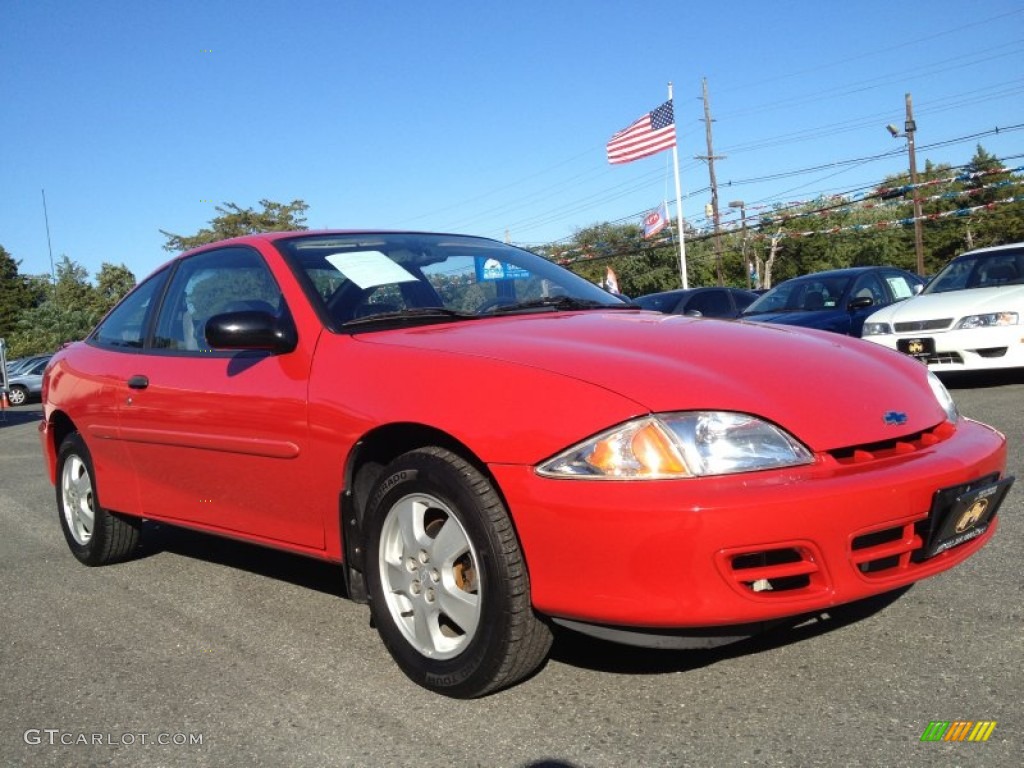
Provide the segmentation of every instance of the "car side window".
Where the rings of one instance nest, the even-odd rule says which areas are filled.
[[[754,301],[759,297],[757,295],[752,293],[735,292],[732,294],[737,310],[741,312],[749,306]]]
[[[283,309],[283,295],[259,252],[245,247],[234,247],[203,252],[187,258],[180,262],[169,286],[158,316],[153,348],[189,352],[212,352],[205,336],[205,323],[216,314],[237,311],[261,311],[276,315]]]
[[[666,313],[671,312],[678,302],[678,297],[673,294],[656,294],[637,298],[634,302],[644,309]]]
[[[687,303],[685,312],[690,313],[696,311],[700,312],[703,317],[720,317],[732,314],[733,310],[727,294],[724,290],[709,290],[696,295]]]
[[[165,268],[139,285],[120,302],[101,322],[89,337],[89,341],[103,346],[129,348],[142,348],[144,344],[150,312],[166,281],[170,269]]]
[[[853,288],[850,299],[865,298],[872,298],[874,306],[880,306],[889,303],[889,299],[884,287],[878,277],[872,273],[868,273],[863,275],[858,279]]]
[[[910,281],[905,275],[895,272],[884,272],[884,278],[895,300],[898,301],[912,297],[915,292],[915,284]]]

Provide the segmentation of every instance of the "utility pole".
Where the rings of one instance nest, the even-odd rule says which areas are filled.
[[[909,171],[912,190],[916,263],[916,271],[921,277],[925,275],[921,203],[917,172],[915,142],[916,124],[914,120],[911,93],[905,93],[905,99],[906,113],[904,131],[900,132],[896,125],[890,124],[885,126],[893,138],[906,138],[909,157]]]
[[[750,262],[747,249],[747,233],[745,209],[745,202],[742,200],[737,200],[729,203],[729,208],[739,208],[741,217],[741,255],[743,256],[746,279],[747,289],[751,289],[752,278],[750,266]]]
[[[694,159],[707,159],[709,171],[711,196],[711,204],[713,221],[717,279],[720,286],[724,286],[724,279],[722,269],[722,247],[720,237],[720,217],[718,199],[718,192],[714,166],[714,160],[719,159],[724,159],[724,156],[716,156],[713,151],[712,132],[712,123],[706,78],[702,78],[702,83],[704,114],[704,119],[706,130],[707,156],[698,156]]]
[[[915,139],[916,125],[914,120],[911,95],[908,91],[905,95],[906,112],[905,131],[908,144],[910,180],[913,186],[913,194],[914,228],[917,271],[920,276],[925,276],[922,222],[922,213],[916,163]]]

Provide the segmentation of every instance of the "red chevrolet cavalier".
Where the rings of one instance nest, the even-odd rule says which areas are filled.
[[[551,645],[551,623],[630,644],[680,648],[747,637],[774,620],[806,614],[895,589],[948,569],[977,552],[994,535],[997,509],[1009,486],[1004,436],[959,414],[944,386],[917,361],[860,340],[786,327],[661,315],[639,310],[534,254],[491,240],[457,235],[375,232],[302,232],[251,236],[197,248],[164,265],[126,297],[85,340],[57,352],[46,375],[41,436],[64,533],[73,554],[86,565],[110,563],[132,555],[143,519],[170,523],[341,563],[349,597],[368,602],[380,636],[398,664],[415,682],[448,696],[475,697],[518,682],[541,666]]]

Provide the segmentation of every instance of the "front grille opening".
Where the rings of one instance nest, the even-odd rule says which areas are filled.
[[[963,357],[957,352],[938,352],[920,359],[927,364],[938,364],[963,365]]]
[[[975,353],[981,357],[986,358],[998,358],[1006,355],[1008,348],[1006,347],[999,347],[995,348],[987,348],[974,350]]]
[[[888,570],[899,567],[900,561],[900,557],[895,555],[859,564],[858,568],[861,572],[866,574],[875,573]]]
[[[817,566],[810,557],[797,548],[781,548],[741,554],[733,556],[730,563],[736,582],[750,592],[766,597],[775,593],[806,589],[812,585],[812,575],[818,572]]]
[[[851,559],[856,568],[864,575],[884,575],[896,569],[905,569],[910,566],[913,556],[921,550],[925,539],[921,525],[923,521],[906,521],[902,524],[856,536],[851,543]]]
[[[896,333],[927,331],[930,330],[944,330],[952,325],[953,318],[945,318],[932,320],[903,322],[898,322],[894,324],[894,329]]]
[[[955,433],[955,427],[945,422],[931,429],[874,443],[845,447],[831,450],[827,453],[840,464],[859,464],[885,458],[910,454],[943,441]]]
[[[802,558],[799,552],[795,549],[777,549],[739,555],[733,558],[732,566],[734,570],[740,570],[760,567],[770,565],[776,565],[788,563],[799,562]]]
[[[852,549],[855,551],[899,540],[902,536],[902,527],[897,527],[874,532],[856,537],[853,542]]]

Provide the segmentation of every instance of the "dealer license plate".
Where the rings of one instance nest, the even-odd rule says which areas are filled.
[[[921,337],[919,338],[906,338],[897,340],[897,348],[900,352],[917,357],[926,357],[935,353],[935,339],[928,337]]]
[[[998,481],[998,475],[990,475],[970,483],[940,490],[935,493],[929,517],[929,531],[923,557],[928,558],[980,536],[987,531],[1004,497],[1014,482],[1014,477],[1008,477]]]

